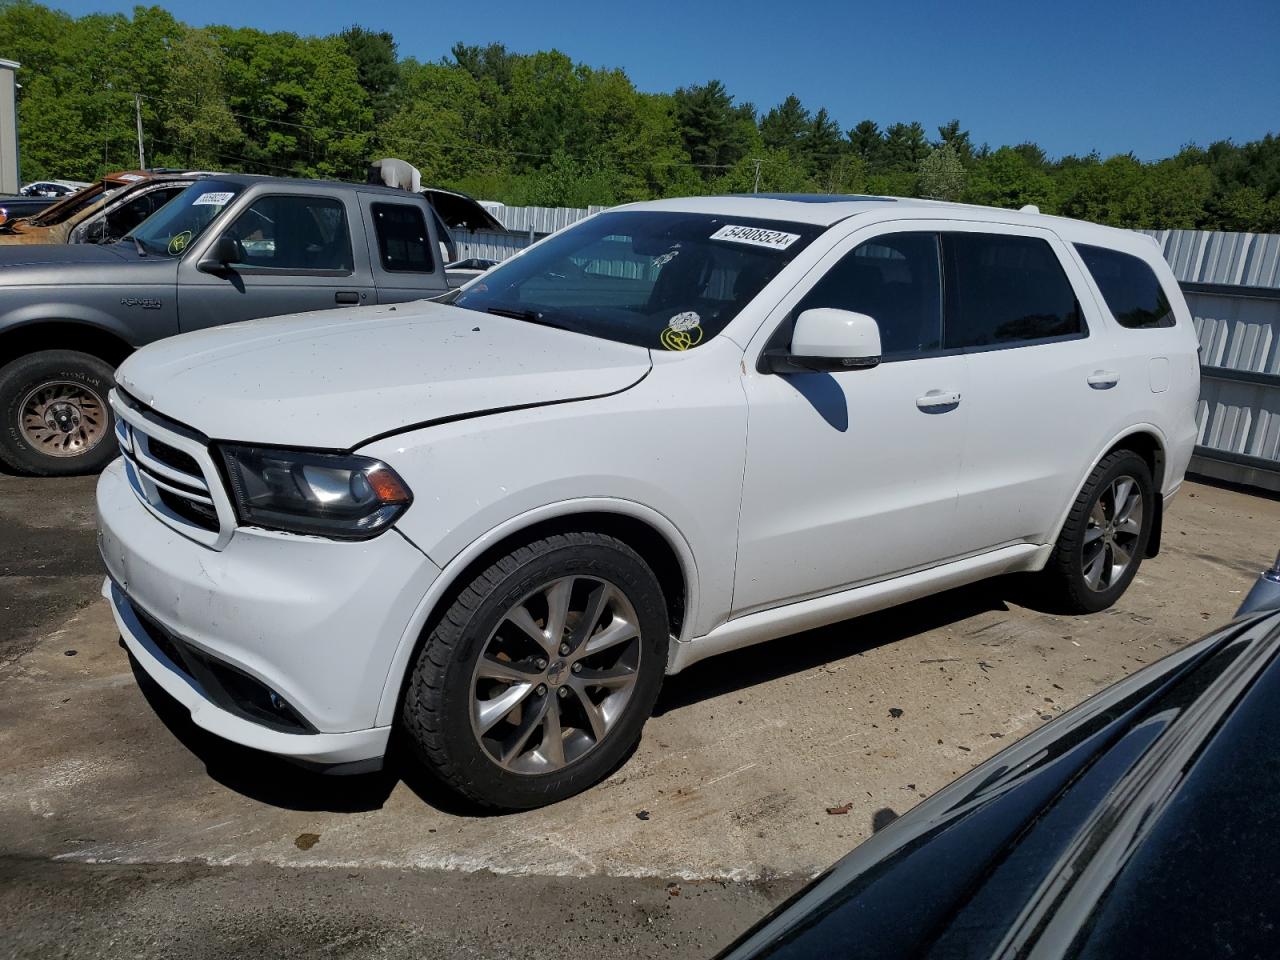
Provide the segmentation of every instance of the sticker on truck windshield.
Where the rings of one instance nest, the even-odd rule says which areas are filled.
[[[691,311],[679,313],[669,319],[668,328],[682,333],[700,325],[700,317],[698,313]]]
[[[769,229],[737,225],[726,225],[712,234],[710,239],[727,241],[774,249],[785,249],[799,239],[801,235]]]
[[[206,192],[198,197],[193,201],[192,205],[209,205],[222,206],[228,203],[233,196],[233,192]]]

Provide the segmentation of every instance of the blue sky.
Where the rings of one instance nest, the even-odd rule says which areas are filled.
[[[456,42],[501,42],[522,53],[555,47],[592,66],[623,67],[641,90],[660,92],[718,77],[736,97],[764,110],[794,92],[812,109],[825,105],[845,129],[867,116],[882,124],[919,119],[929,130],[955,116],[971,131],[974,143],[1038,142],[1052,155],[1096,149],[1105,155],[1131,150],[1144,160],[1169,156],[1186,142],[1246,141],[1280,129],[1280,0],[1117,0],[1064,3],[879,0],[874,3],[818,0],[714,2],[654,0],[388,1],[364,5],[318,0],[303,3],[174,0],[160,4],[190,24],[218,23],[326,34],[353,23],[394,33],[401,55],[437,60]],[[104,0],[52,0],[51,4],[73,13],[131,9],[133,3]]]

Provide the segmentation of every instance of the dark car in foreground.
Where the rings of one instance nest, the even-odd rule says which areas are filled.
[[[727,960],[811,958],[1259,958],[1280,956],[1280,663],[1279,560],[1234,622],[1095,695],[954,782],[872,837],[720,955]]]

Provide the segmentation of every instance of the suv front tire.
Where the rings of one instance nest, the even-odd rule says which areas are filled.
[[[663,592],[652,570],[631,547],[616,538],[596,532],[550,534],[497,558],[465,586],[431,628],[416,658],[401,710],[401,722],[416,755],[449,788],[483,807],[514,810],[534,808],[572,796],[606,776],[634,747],[657,698],[666,665],[669,629]]]

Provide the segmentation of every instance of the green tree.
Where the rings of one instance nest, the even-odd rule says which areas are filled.
[[[704,85],[677,89],[673,96],[675,118],[685,150],[691,162],[702,167],[704,180],[712,180],[724,170],[763,148],[756,124],[754,108],[747,104],[737,104],[719,80],[713,80]]]
[[[914,173],[930,149],[924,128],[919,122],[907,123],[896,123],[887,128],[881,153],[881,166],[888,169]]]
[[[395,40],[390,33],[370,31],[354,24],[339,35],[346,48],[347,54],[355,64],[358,81],[365,92],[372,109],[375,122],[383,122],[396,108],[396,90],[399,74]]]
[[[965,168],[956,148],[950,142],[945,142],[932,150],[920,163],[917,189],[921,197],[944,200],[958,200],[964,192],[967,176]]]
[[[868,119],[860,122],[846,133],[852,153],[863,160],[870,169],[881,165],[884,145],[884,138],[877,123]]]
[[[1034,204],[1048,214],[1056,211],[1055,185],[1050,175],[1027,158],[1024,153],[1013,147],[1002,147],[976,163],[963,195],[967,202],[1017,209],[1026,204]]]

